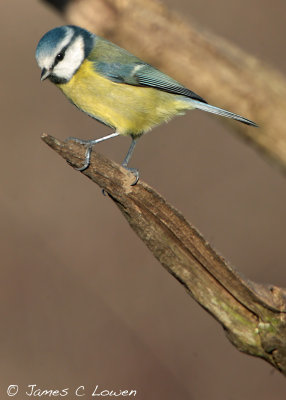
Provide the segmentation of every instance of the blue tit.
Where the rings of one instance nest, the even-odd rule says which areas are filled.
[[[41,80],[48,79],[58,87],[74,105],[93,118],[112,128],[114,133],[98,139],[85,141],[78,139],[74,139],[81,143],[85,143],[87,147],[84,165],[79,170],[85,170],[89,165],[92,146],[101,141],[120,135],[130,135],[132,139],[131,145],[124,160],[122,165],[135,174],[137,183],[139,175],[136,169],[127,167],[137,141],[140,136],[177,115],[182,115],[188,110],[197,109],[234,119],[248,125],[257,126],[255,123],[241,116],[217,107],[208,104],[205,100],[170,77],[136,57],[124,49],[80,27],[69,25],[55,28],[46,33],[39,41],[36,51],[36,59],[41,71]]]

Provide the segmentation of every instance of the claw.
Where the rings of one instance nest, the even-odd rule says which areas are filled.
[[[83,166],[75,168],[75,169],[79,171],[83,171],[87,169],[89,167],[90,163],[90,158],[92,150],[92,145],[90,144],[88,144],[85,155],[85,160]]]
[[[128,171],[132,173],[135,177],[135,179],[131,184],[131,186],[135,186],[137,183],[139,179],[139,171],[137,169],[128,167],[126,165],[122,164],[123,168],[124,168]]]
[[[87,144],[91,141],[90,140],[78,139],[80,138],[73,137],[69,137],[65,139],[64,140],[65,144],[66,143],[70,141],[73,141],[80,144]]]
[[[80,144],[85,145],[87,146],[85,155],[85,159],[84,164],[80,167],[75,167],[73,168],[79,171],[83,171],[88,168],[90,164],[90,160],[92,149],[92,141],[88,140],[84,140],[73,137],[69,137],[64,140],[65,143],[69,141],[73,141]],[[68,163],[70,164],[69,161]]]

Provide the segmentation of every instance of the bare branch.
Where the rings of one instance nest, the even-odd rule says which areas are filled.
[[[133,175],[99,153],[93,152],[90,167],[82,173],[99,185],[108,194],[118,207],[134,230],[163,266],[184,286],[188,293],[216,319],[224,328],[228,338],[239,350],[251,355],[263,358],[284,374],[286,374],[286,290],[278,287],[259,285],[243,278],[220,256],[211,247],[196,229],[186,221],[182,215],[170,205],[152,188],[140,180],[136,186],[130,186],[134,179]],[[45,134],[41,137],[47,144],[72,165],[78,166],[82,165],[85,152],[85,147],[74,142],[65,143]]]
[[[219,37],[201,30],[198,26],[187,24],[182,18],[166,9],[163,5],[153,0],[64,0],[65,8],[62,1],[52,0],[43,0],[54,5],[64,16],[68,22],[83,26],[92,31],[107,38],[129,50],[146,61],[156,66],[180,81],[203,97],[212,104],[232,111],[253,120],[260,125],[260,129],[255,129],[227,120],[223,121],[231,126],[245,139],[249,141],[286,171],[286,142],[285,121],[286,99],[286,80],[281,74],[267,66],[234,45]]]

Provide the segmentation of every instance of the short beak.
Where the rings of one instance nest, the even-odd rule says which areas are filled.
[[[46,68],[43,68],[41,72],[41,81],[45,80],[46,79],[50,76],[51,72],[51,70],[47,70]]]

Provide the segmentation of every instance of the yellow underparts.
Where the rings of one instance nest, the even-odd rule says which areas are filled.
[[[123,135],[133,134],[134,135],[140,135],[151,129],[155,126],[169,120],[176,115],[182,114],[187,110],[193,108],[189,102],[182,96],[172,94],[151,88],[133,86],[131,85],[113,82],[95,72],[90,61],[85,60],[79,69],[68,83],[57,85],[69,99],[73,103],[79,108],[91,116],[114,128],[119,133]]]

